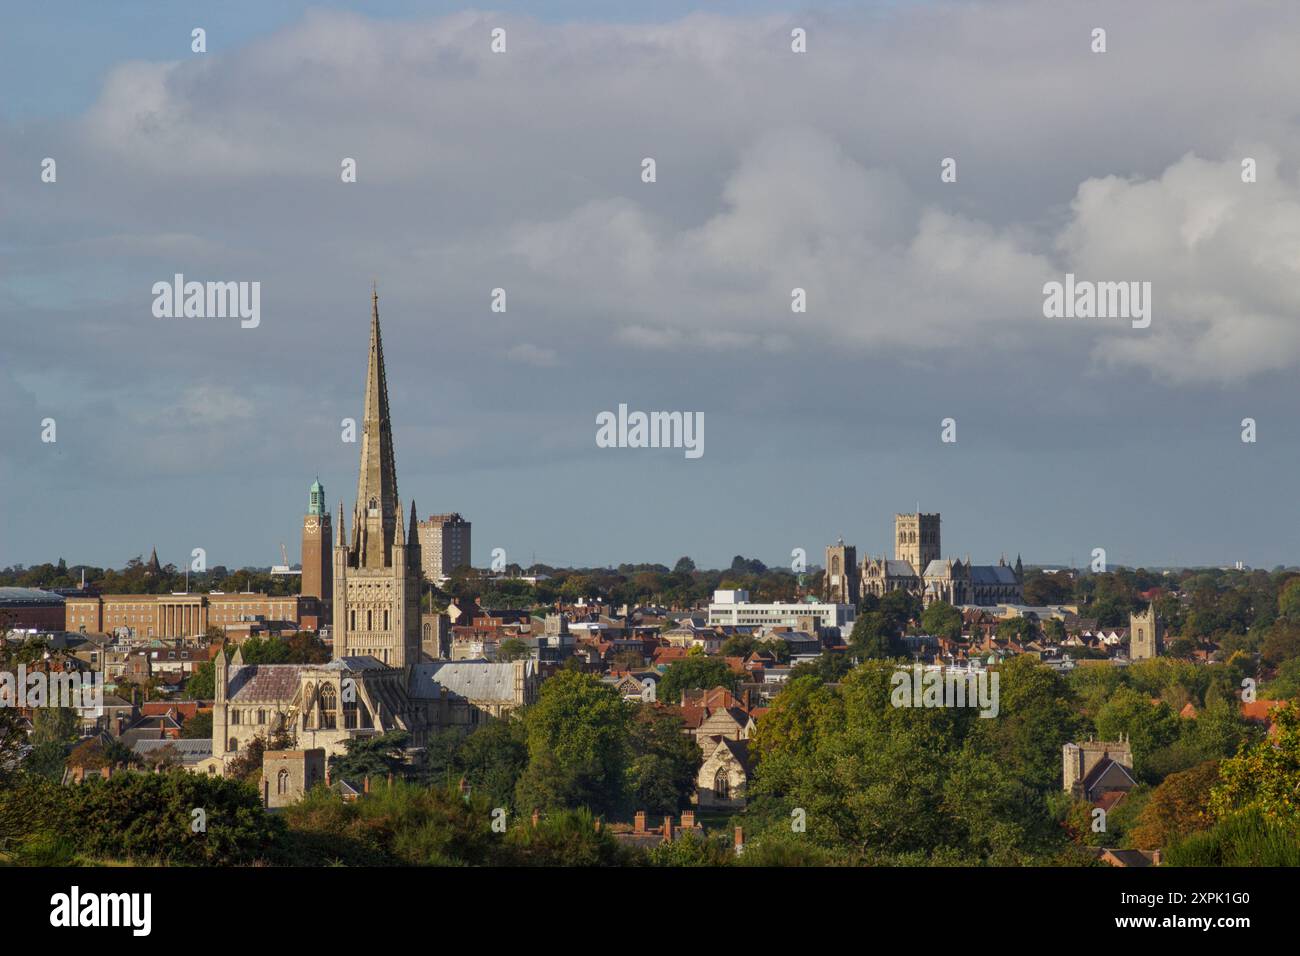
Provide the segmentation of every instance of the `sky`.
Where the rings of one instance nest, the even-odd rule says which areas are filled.
[[[342,441],[342,419],[361,417],[372,280],[379,290],[400,496],[424,514],[457,511],[473,523],[473,559],[589,566],[693,557],[701,567],[726,566],[737,553],[781,566],[801,547],[813,564],[839,536],[865,556],[889,551],[894,512],[941,511],[947,555],[1084,565],[1100,547],[1113,565],[1300,564],[1295,498],[1300,310],[1300,7],[1260,2],[818,4],[521,2],[484,11],[447,4],[41,4],[10,14],[0,58],[0,566],[58,560],[116,566],[151,549],[179,567],[201,546],[210,564],[270,566],[284,541],[294,562],[311,481],[352,510],[359,446]],[[1097,282],[1151,282],[1152,321],[1044,317],[1044,284],[1069,274]],[[190,280],[260,283],[261,320],[155,317],[153,286],[180,273]],[[620,406],[704,415],[704,450],[598,447],[596,418]],[[191,52],[192,28],[206,29],[207,53]],[[791,51],[793,29],[806,30],[807,53]],[[956,159],[956,182],[940,181],[943,159]],[[494,28],[506,30],[505,53],[489,49]],[[792,312],[792,289],[805,289],[807,311]],[[356,182],[342,182],[343,159],[356,160]],[[1106,53],[1092,52],[1096,27],[1106,29]],[[495,288],[506,289],[506,312],[491,310]]]

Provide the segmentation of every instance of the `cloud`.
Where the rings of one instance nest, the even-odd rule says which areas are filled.
[[[507,350],[507,356],[511,361],[540,368],[546,368],[553,367],[558,364],[556,351],[552,349],[538,346],[528,343],[520,343]]]

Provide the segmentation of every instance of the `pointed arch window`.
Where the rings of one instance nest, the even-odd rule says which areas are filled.
[[[328,684],[321,687],[320,698],[320,708],[319,712],[320,720],[319,726],[323,729],[335,729],[337,725],[337,696],[333,686]]]

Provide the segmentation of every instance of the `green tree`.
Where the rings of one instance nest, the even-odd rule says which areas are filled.
[[[921,624],[923,629],[926,633],[955,640],[961,638],[962,628],[962,613],[946,601],[936,600],[923,612]]]
[[[625,803],[630,708],[615,689],[592,676],[575,671],[560,671],[543,684],[537,702],[524,714],[529,763],[516,788],[516,806],[522,810],[531,808],[586,807],[596,812],[618,811]]]
[[[634,808],[654,813],[674,813],[687,804],[695,789],[696,773],[704,757],[693,736],[684,733],[685,724],[679,715],[655,706],[643,704],[637,707],[629,732],[628,788]]]
[[[35,745],[53,743],[61,745],[70,744],[79,738],[81,731],[81,721],[76,711],[71,708],[59,707],[39,707],[34,709],[31,742]]]
[[[1220,783],[1211,793],[1210,808],[1216,817],[1222,819],[1236,812],[1257,809],[1267,818],[1294,824],[1300,823],[1300,703],[1293,702],[1275,710],[1272,715],[1277,728],[1277,735],[1251,747],[1237,756],[1224,761],[1220,767]]]
[[[330,761],[330,772],[335,777],[342,777],[354,783],[362,782],[365,778],[386,779],[389,774],[401,778],[406,770],[406,749],[410,735],[404,730],[393,730],[377,735],[350,738],[344,741],[345,754],[331,756]]]
[[[466,737],[457,753],[455,766],[473,792],[484,794],[492,807],[513,808],[516,786],[528,763],[527,731],[523,719],[514,712],[482,725]]]
[[[527,658],[531,653],[528,643],[518,638],[507,638],[499,643],[497,653],[497,660],[507,662]]]
[[[211,738],[213,727],[213,716],[211,711],[197,713],[185,721],[182,727],[181,736],[186,739],[202,739]]]
[[[711,689],[720,685],[729,690],[735,690],[737,677],[724,660],[693,651],[685,658],[670,665],[660,680],[656,692],[657,698],[667,703],[677,703],[685,689]]]

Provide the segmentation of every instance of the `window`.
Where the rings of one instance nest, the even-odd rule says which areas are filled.
[[[277,795],[283,795],[289,793],[289,785],[290,775],[288,769],[281,769],[277,776]]]
[[[721,800],[728,800],[730,797],[730,783],[728,775],[725,768],[718,770],[714,777],[713,791],[715,798]]]
[[[332,685],[326,685],[322,686],[320,697],[320,728],[325,729],[335,729],[337,722],[337,696]]]

